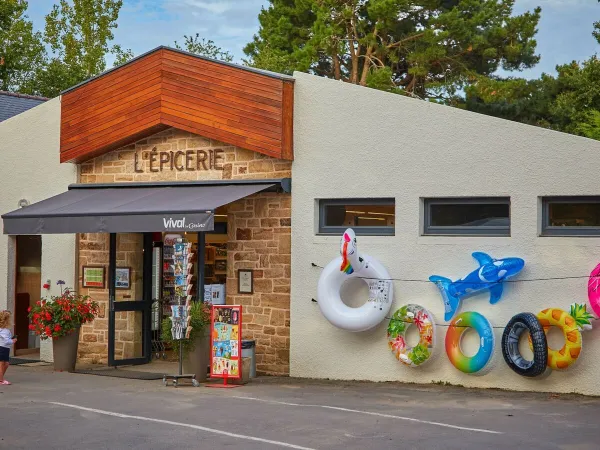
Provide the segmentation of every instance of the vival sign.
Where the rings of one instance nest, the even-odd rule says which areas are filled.
[[[199,217],[193,217],[192,220],[188,220],[188,217],[175,218],[171,217],[167,218],[163,218],[164,229],[168,231],[185,230],[190,230],[203,231],[207,226],[209,224],[206,215],[202,215]]]

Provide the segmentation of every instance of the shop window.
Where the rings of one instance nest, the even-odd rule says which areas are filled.
[[[600,197],[542,197],[542,235],[553,236],[600,236]]]
[[[330,200],[319,200],[319,234],[332,234],[337,235],[342,233],[348,228],[353,228],[357,235],[395,235],[395,199],[330,199]]]
[[[424,200],[424,235],[467,235],[486,236],[510,236],[510,198],[438,198]]]

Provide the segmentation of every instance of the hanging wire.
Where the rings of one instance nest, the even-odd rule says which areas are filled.
[[[469,282],[461,280],[453,281],[452,284],[457,284],[464,283],[472,285],[482,284],[483,285],[488,285],[496,283],[511,283],[530,282],[541,281],[562,280],[577,279],[596,278],[600,278],[600,274],[592,277],[591,275],[581,276],[551,277],[543,278],[520,279],[516,280],[508,280],[493,282]],[[435,281],[418,279],[389,278],[365,277],[357,276],[353,278],[368,280],[391,281],[426,283],[436,283]],[[315,263],[311,263],[312,267],[316,267],[324,270],[324,267]]]
[[[502,281],[505,282],[530,282],[539,281],[560,280],[573,279],[596,278],[600,278],[600,274],[593,276],[580,276],[558,277],[538,278],[530,279],[510,280]],[[411,282],[434,283],[437,283],[430,280],[407,279],[395,278],[384,279],[373,277],[357,277],[359,276],[353,278],[368,280],[393,281]],[[448,324],[439,324],[437,323],[432,326],[441,327],[448,327],[453,326],[457,328],[469,328],[471,327]],[[407,323],[415,323],[411,321],[396,319],[386,316],[383,318],[392,321],[397,321]],[[483,284],[487,285],[495,283],[493,282],[483,282],[479,283],[473,282],[463,282],[470,284]],[[324,267],[315,263],[311,263],[312,267],[316,267],[324,270]],[[505,329],[505,326],[492,326],[493,329]],[[593,321],[600,320],[600,318],[592,317],[588,320]],[[461,280],[452,282],[454,285],[462,282]],[[316,299],[312,298],[312,302],[318,303]]]

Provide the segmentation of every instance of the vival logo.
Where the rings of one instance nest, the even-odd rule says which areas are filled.
[[[206,227],[206,223],[200,223],[202,222],[194,223],[190,223],[186,224],[186,217],[181,218],[183,219],[163,218],[164,228],[168,230],[176,230],[187,229],[192,230]]]
[[[168,218],[170,219],[163,218],[164,226],[166,229],[176,228],[180,229],[181,228],[185,228],[185,217],[179,220],[175,220],[172,218]]]

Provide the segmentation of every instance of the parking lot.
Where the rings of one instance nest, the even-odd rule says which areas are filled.
[[[18,367],[10,367],[7,377],[15,384],[0,387],[2,419],[0,423],[0,447],[14,449],[46,448],[127,449],[157,448],[242,449],[294,448],[299,449],[462,449],[466,448],[597,449],[600,399],[584,397],[485,391],[434,385],[411,385],[299,380],[295,379],[259,379],[245,386],[233,389],[209,389],[205,387],[164,387],[159,380],[145,381],[53,372],[50,367]]]

